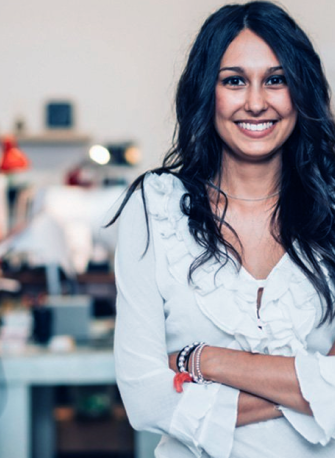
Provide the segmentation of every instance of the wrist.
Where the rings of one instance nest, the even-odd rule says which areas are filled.
[[[201,371],[205,379],[215,382],[219,381],[217,378],[217,370],[220,365],[219,348],[211,346],[207,346],[202,351],[200,363],[201,367]]]
[[[272,420],[283,416],[281,410],[279,410],[277,405],[271,402],[245,392],[241,391],[239,395],[238,408],[238,413],[236,426],[242,426],[253,423],[258,423],[262,421]]]
[[[278,418],[283,417],[283,413],[282,410],[281,410],[279,405],[275,404],[273,404],[273,408],[274,410],[273,414],[273,418]]]

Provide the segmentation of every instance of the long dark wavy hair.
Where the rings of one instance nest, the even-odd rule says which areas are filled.
[[[245,4],[226,5],[210,16],[203,25],[190,52],[187,64],[179,82],[176,98],[177,123],[172,147],[166,156],[161,167],[152,171],[156,173],[172,173],[182,181],[186,189],[180,203],[183,213],[188,216],[190,233],[204,249],[203,254],[194,261],[190,268],[190,278],[195,269],[213,257],[223,266],[230,259],[241,264],[241,258],[235,249],[221,236],[222,225],[228,226],[225,219],[228,202],[223,192],[209,183],[221,173],[224,144],[214,128],[215,91],[221,59],[228,46],[243,29],[248,28],[262,38],[273,50],[283,68],[293,103],[297,111],[297,122],[293,132],[283,147],[280,195],[272,215],[272,227],[276,226],[276,238],[291,258],[302,270],[312,283],[325,304],[321,323],[334,320],[335,314],[334,301],[331,284],[335,286],[335,201],[335,126],[330,107],[330,92],[319,57],[305,33],[283,9],[273,3],[265,1],[253,1]],[[141,188],[146,216],[148,222],[143,184],[145,173],[133,182],[111,224],[118,218],[131,195],[137,188]],[[225,208],[219,215],[212,212],[207,191],[210,185],[225,202]]]

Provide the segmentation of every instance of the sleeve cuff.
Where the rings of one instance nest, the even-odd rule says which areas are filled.
[[[295,359],[295,363],[296,371],[302,394],[305,400],[309,402],[313,417],[302,414],[286,408],[281,408],[285,417],[300,434],[311,443],[318,443],[325,445],[333,438],[335,438],[335,356],[324,356],[319,353],[311,354],[304,352],[300,352]]]
[[[214,403],[210,411],[206,417],[201,428],[199,442],[203,449],[213,458],[227,458],[230,456],[233,445],[237,418],[237,408],[238,404],[239,390],[230,387],[225,385],[219,385],[219,389],[216,396]]]
[[[238,390],[216,383],[208,385],[203,385],[189,384],[185,386],[185,392],[175,412],[171,425],[170,434],[182,440],[192,451],[196,457],[200,457],[203,449],[211,458],[228,458],[232,447],[237,414]]]
[[[317,423],[313,417],[306,415],[284,407],[279,407],[285,417],[298,433],[311,443],[316,444],[327,445],[328,441],[323,430]]]

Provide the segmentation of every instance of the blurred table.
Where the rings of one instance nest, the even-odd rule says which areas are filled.
[[[53,404],[52,387],[59,385],[99,385],[115,383],[115,373],[113,353],[111,349],[98,349],[87,347],[78,347],[75,351],[67,353],[53,353],[44,348],[36,346],[28,346],[23,354],[1,354],[0,386],[0,458],[53,458],[55,454],[55,428],[53,416]],[[135,442],[135,458],[153,458],[153,450],[158,438],[147,433],[136,433]]]

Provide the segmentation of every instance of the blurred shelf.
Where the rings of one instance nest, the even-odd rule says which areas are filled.
[[[90,272],[82,274],[81,274],[77,276],[77,280],[79,284],[86,283],[92,283],[105,284],[103,283],[111,284],[115,282],[115,277],[114,273],[110,272]]]
[[[90,143],[91,139],[89,135],[70,130],[51,130],[49,131],[45,131],[39,134],[32,135],[26,134],[16,134],[15,137],[19,144],[28,146],[33,145],[48,145],[57,144],[55,145],[64,144],[85,144]]]
[[[78,275],[73,280],[67,279],[61,272],[61,288],[62,294],[77,295],[82,294],[91,296],[93,307],[93,315],[98,318],[101,317],[115,316],[116,289],[115,282],[115,276],[113,272],[95,271],[85,273]],[[44,268],[35,268],[18,272],[8,271],[4,273],[4,278],[16,280],[20,283],[21,287],[20,295],[29,297],[36,297],[40,295],[48,294],[48,290],[46,274]],[[0,302],[0,310],[1,308],[1,300]]]
[[[46,279],[45,270],[41,268],[42,269],[34,269],[23,271],[16,273],[10,272],[12,273],[6,272],[5,277],[17,280],[23,285],[43,285],[46,283]],[[110,272],[89,272],[77,275],[75,280],[80,284],[106,284],[111,285],[115,283],[115,278],[114,273]]]

